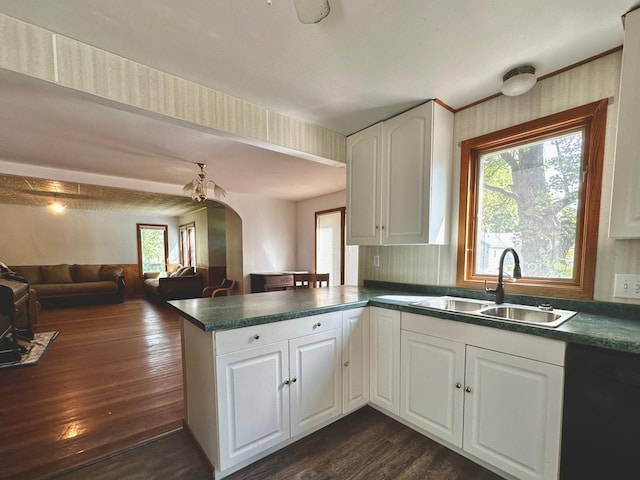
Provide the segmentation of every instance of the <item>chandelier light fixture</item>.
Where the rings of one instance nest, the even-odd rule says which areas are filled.
[[[199,202],[204,202],[208,197],[208,193],[207,189],[209,184],[213,184],[214,196],[217,199],[226,196],[227,192],[212,180],[207,180],[205,170],[206,164],[200,163],[196,163],[200,168],[200,173],[190,182],[185,185],[182,190],[185,195],[191,196],[192,200]]]

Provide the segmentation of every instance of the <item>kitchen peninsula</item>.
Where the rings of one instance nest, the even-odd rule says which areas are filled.
[[[228,297],[172,301],[168,303],[182,316],[182,331],[185,401],[185,423],[215,469],[215,478],[222,478],[367,404],[507,478],[558,478],[565,346],[570,341],[640,354],[640,322],[626,317],[627,306],[606,304],[604,310],[615,313],[616,318],[600,315],[598,302],[580,302],[579,313],[556,330],[410,306],[412,302],[443,295],[487,297],[482,293],[436,287],[410,288],[403,292],[375,284],[376,288],[340,287],[274,292]],[[481,414],[495,418],[489,433],[499,443],[484,446],[473,419],[483,394],[496,406]],[[501,371],[482,371],[479,366],[488,363],[508,366],[511,378],[498,378],[505,391],[492,392],[482,380]],[[451,406],[454,416],[443,419],[423,408],[425,391],[437,392],[437,403]],[[443,383],[426,389],[414,384],[431,359],[439,365],[433,372]],[[525,424],[510,425],[502,416],[515,408],[514,418],[526,418]],[[513,381],[524,382],[513,388]]]

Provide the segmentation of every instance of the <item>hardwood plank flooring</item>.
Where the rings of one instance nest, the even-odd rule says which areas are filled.
[[[283,480],[287,479],[342,480],[497,480],[501,477],[405,426],[370,407],[365,407],[319,431],[227,477],[227,480],[259,480],[264,479]]]
[[[366,407],[321,430],[229,476],[227,480],[288,480],[292,479],[327,480],[498,480],[500,477],[389,418],[370,407]],[[199,480],[211,478],[211,474],[206,464],[198,455],[191,439],[183,429],[167,436],[134,449],[57,477],[58,480],[74,480],[167,479]]]
[[[152,304],[144,299],[131,299],[122,304],[74,307],[41,311],[36,331],[57,331],[61,332],[38,365],[0,370],[0,478],[46,478],[56,472],[101,457],[182,426],[183,406],[181,354],[179,317],[165,306]]]
[[[143,299],[132,299],[123,304],[43,310],[36,331],[58,330],[60,334],[37,366],[0,370],[0,479],[38,479],[42,478],[116,480],[125,479],[209,479],[212,475],[189,435],[182,429],[183,407],[180,336],[178,316],[166,307],[149,303]],[[500,477],[415,432],[369,407],[366,407],[230,476],[228,480],[275,479],[317,479],[494,480]]]

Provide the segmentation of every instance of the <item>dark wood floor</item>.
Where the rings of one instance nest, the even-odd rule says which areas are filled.
[[[45,478],[114,480],[129,479],[175,479],[194,480],[211,478],[211,474],[190,437],[181,429],[183,414],[181,355],[178,317],[167,308],[138,299],[117,305],[44,310],[36,331],[58,330],[60,334],[38,366],[0,371],[0,478],[33,479]],[[374,410],[367,407],[230,476],[228,480],[273,479],[367,479],[493,480],[499,477]]]
[[[229,476],[227,480],[288,480],[293,479],[334,480],[497,480],[499,477],[369,407],[366,407],[248,467]],[[60,476],[57,480],[113,480],[137,478],[158,480],[171,479],[193,480],[210,479],[211,475],[205,463],[197,455],[191,439],[184,431],[179,431],[163,438],[114,457]]]
[[[178,316],[166,307],[152,304],[143,299],[134,299],[122,304],[42,310],[36,331],[60,331],[59,336],[44,355],[39,365],[0,370],[0,478],[36,479],[103,456],[182,426],[183,406],[180,332]]]

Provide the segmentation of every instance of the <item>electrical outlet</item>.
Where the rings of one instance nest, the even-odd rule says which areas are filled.
[[[380,265],[380,259],[379,255],[375,255],[373,258],[373,266],[375,267],[379,267]]]
[[[637,299],[640,299],[640,275],[624,274],[616,274],[615,276],[614,297]]]

